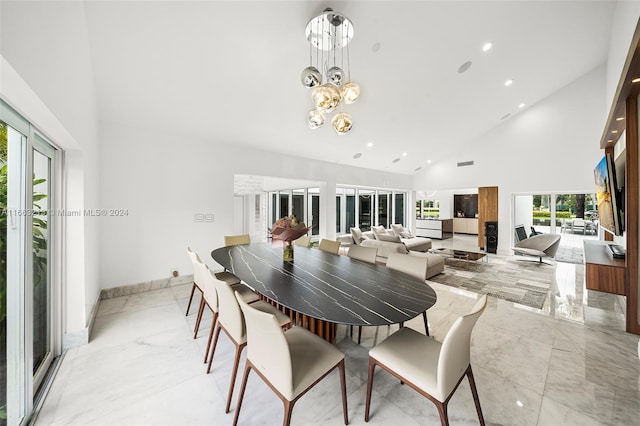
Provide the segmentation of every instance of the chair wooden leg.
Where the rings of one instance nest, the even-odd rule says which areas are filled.
[[[190,308],[193,298],[196,287],[195,281],[192,286],[190,297],[186,312],[185,316],[188,316]]]
[[[358,329],[358,344],[361,344],[361,340],[362,326],[359,326]]]
[[[448,414],[447,409],[447,403],[445,402],[433,401],[436,406],[440,416],[441,424],[443,426],[449,426]]]
[[[236,352],[232,371],[229,388],[227,401],[225,411],[225,413],[229,413],[231,401],[235,384],[241,354],[242,350],[247,344],[243,344],[241,345],[236,345]]]
[[[424,311],[422,315],[423,315],[423,318],[425,327],[425,331],[427,336],[430,336],[429,331],[429,329],[428,324],[426,311]]]
[[[251,364],[248,360],[245,365],[244,373],[239,395],[235,411],[233,422],[233,426],[237,426],[240,410],[242,405],[243,397],[245,392],[249,374],[251,369]]]
[[[194,330],[194,340],[195,338],[196,340],[199,329],[201,321],[203,314],[205,303],[204,297],[202,297],[200,303],[195,325]]]
[[[369,360],[368,376],[366,396],[365,411],[365,422],[369,421],[370,406],[372,389],[374,376],[374,371],[376,364],[375,360],[370,357]]]
[[[344,424],[347,425],[349,424],[348,416],[347,397],[346,387],[345,368],[344,358],[339,365],[340,378],[341,384],[341,389],[343,405]]]
[[[207,374],[210,373],[211,368],[214,355],[218,340],[220,334],[221,328],[219,323],[217,323],[215,329],[213,345],[209,354],[209,358],[207,370]]]
[[[210,329],[205,355],[204,360],[203,362],[206,363],[210,349],[211,344],[213,335],[214,333],[215,326],[217,322],[218,313],[217,312],[213,312],[213,316]]]
[[[283,426],[290,426],[292,410],[293,410],[293,406],[294,402],[286,400],[283,400],[284,407],[284,411]]]
[[[480,423],[481,426],[484,426],[485,424],[481,408],[479,399],[475,382],[472,371],[471,367],[470,365],[467,371],[467,375],[470,385],[475,404]]]

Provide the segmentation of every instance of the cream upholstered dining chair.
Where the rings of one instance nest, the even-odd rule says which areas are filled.
[[[329,342],[301,327],[294,327],[284,333],[277,320],[273,315],[254,308],[255,304],[249,305],[236,295],[239,304],[246,318],[248,341],[248,350],[244,373],[234,417],[233,426],[237,425],[249,373],[253,369],[284,403],[283,425],[289,426],[294,404],[311,388],[332,371],[338,367],[340,376],[344,423],[348,425],[348,416],[346,388],[344,354]]]
[[[386,264],[386,267],[402,272],[406,273],[424,281],[425,281],[428,263],[428,258],[424,257],[412,256],[408,254],[396,253],[389,253]],[[426,311],[422,313],[424,322],[426,335],[429,336],[429,331]]]
[[[310,247],[311,245],[311,237],[307,235],[305,235],[301,237],[295,240],[294,239],[294,244],[299,246]]]
[[[352,259],[354,259],[375,264],[377,255],[377,248],[373,247],[365,247],[358,245],[351,245],[346,255]],[[361,342],[362,326],[358,326],[358,344],[362,343]],[[350,330],[351,336],[353,333],[353,326],[350,326]]]
[[[340,246],[340,242],[332,240],[325,239],[321,239],[319,246],[319,249],[329,253],[338,254],[339,252]]]
[[[201,320],[203,316],[205,307],[208,307],[212,313],[212,321],[210,327],[204,362],[206,362],[213,334],[214,329],[219,313],[219,306],[217,293],[214,283],[215,279],[206,265],[200,259],[198,255],[194,253],[196,260],[194,264],[194,274],[201,286],[203,295],[200,304],[194,330],[194,339],[196,339],[200,326]],[[236,284],[229,287],[238,292],[247,303],[252,303],[259,300],[259,296],[250,288],[241,284]]]
[[[470,362],[471,335],[475,324],[487,305],[487,296],[483,295],[475,304],[470,313],[461,316],[456,320],[441,343],[409,328],[401,329],[370,350],[367,388],[365,408],[365,421],[369,420],[371,397],[375,367],[379,366],[433,402],[437,407],[442,425],[448,425],[448,402],[464,377],[468,377],[480,424],[485,425]]]
[[[202,297],[202,290],[199,281],[196,276],[196,272],[195,268],[196,262],[202,263],[198,255],[189,247],[187,247],[187,252],[189,256],[193,266],[194,274],[194,278],[187,308],[185,316],[188,316],[191,304],[193,299],[194,293],[196,289],[200,292]]]
[[[235,382],[242,349],[247,345],[247,335],[244,317],[234,293],[233,287],[229,286],[225,283],[219,280],[214,280],[213,283],[216,290],[219,301],[219,313],[218,320],[215,326],[215,331],[212,346],[209,352],[209,357],[207,373],[211,370],[213,359],[219,336],[221,330],[224,330],[226,334],[235,346],[235,354],[227,400],[225,412],[229,412]],[[258,301],[251,304],[256,309],[274,315],[280,327],[290,328],[291,324],[290,318],[272,305],[264,301]],[[239,299],[247,303],[239,292]]]
[[[243,234],[239,235],[228,235],[224,236],[224,246],[232,246],[237,245],[250,244],[251,242],[250,236],[247,234]],[[242,282],[239,278],[230,272],[226,270],[220,272],[216,272],[215,275],[217,279],[225,282],[228,284],[236,284]]]
[[[353,259],[360,260],[366,262],[375,264],[376,260],[377,254],[378,249],[374,247],[367,247],[356,245],[351,245],[347,253],[347,256]]]

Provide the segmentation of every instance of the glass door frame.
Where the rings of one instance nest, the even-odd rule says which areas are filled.
[[[48,386],[52,362],[62,353],[62,275],[62,238],[64,214],[58,214],[62,205],[62,185],[63,153],[28,121],[0,99],[0,119],[24,137],[18,150],[16,142],[8,142],[18,154],[9,156],[9,177],[18,184],[13,188],[12,205],[8,205],[11,216],[8,226],[17,231],[8,235],[7,276],[7,424],[24,424],[28,422]],[[49,353],[36,374],[33,370],[33,267],[31,254],[33,250],[33,220],[32,216],[33,182],[29,177],[33,175],[33,153],[35,149],[49,158],[50,196],[48,203],[49,215],[48,231],[50,239],[48,243],[49,313]]]

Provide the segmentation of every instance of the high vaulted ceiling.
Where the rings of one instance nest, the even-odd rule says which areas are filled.
[[[304,157],[408,174],[461,150],[475,138],[517,114],[605,62],[615,2],[579,1],[357,1],[343,2],[293,1],[138,1],[86,1],[86,16],[101,123],[130,123],[195,138],[243,145]],[[309,46],[304,32],[307,22],[328,6],[351,18],[356,32],[350,47],[351,78],[360,84],[363,92],[357,102],[344,108],[353,115],[354,127],[348,135],[338,136],[330,126],[310,131],[305,120],[312,106],[309,91],[300,84],[300,71],[309,64]],[[459,67],[466,61],[473,63],[466,73],[458,73]],[[486,53],[480,49],[489,40],[494,47]],[[503,85],[506,79],[515,79],[510,88]]]

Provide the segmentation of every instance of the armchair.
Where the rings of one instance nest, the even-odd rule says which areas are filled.
[[[539,234],[517,242],[512,249],[515,253],[523,255],[538,257],[540,263],[543,263],[541,258],[554,258],[560,243],[561,236],[558,234]]]

